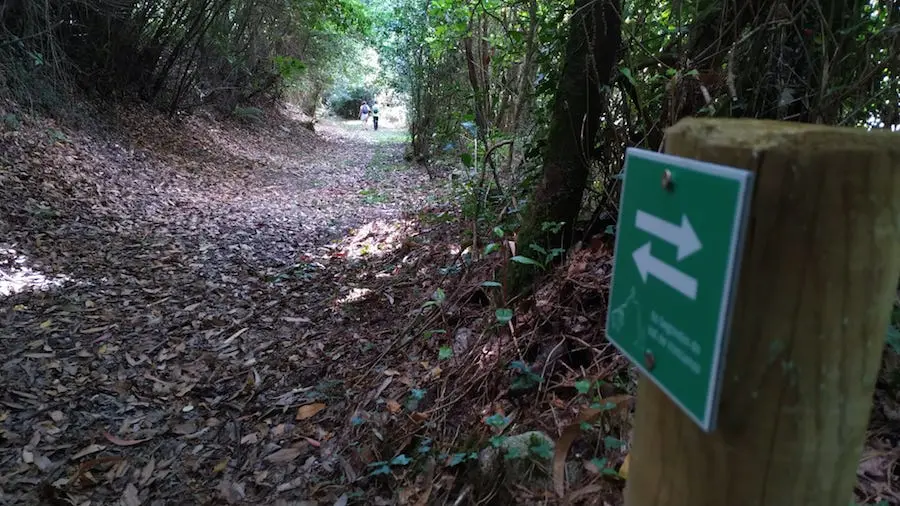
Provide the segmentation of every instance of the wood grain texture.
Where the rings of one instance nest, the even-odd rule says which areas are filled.
[[[757,174],[723,382],[717,430],[705,435],[647,378],[640,380],[630,478],[626,491],[626,506],[847,506],[856,480],[855,472],[867,425],[891,306],[900,272],[900,134],[769,121],[687,119],[667,131],[666,153],[752,170]]]

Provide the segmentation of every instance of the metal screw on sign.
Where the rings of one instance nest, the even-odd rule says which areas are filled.
[[[651,351],[648,350],[644,352],[644,360],[647,370],[652,371],[655,365],[655,357]]]
[[[673,190],[673,177],[672,172],[668,169],[666,169],[663,174],[662,179],[662,188],[670,191]]]

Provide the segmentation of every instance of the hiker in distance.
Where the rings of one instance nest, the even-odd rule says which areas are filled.
[[[362,124],[363,129],[368,129],[368,120],[370,112],[370,109],[366,101],[363,101],[360,107],[360,117]]]
[[[374,130],[378,131],[379,113],[379,108],[378,103],[373,101],[372,109],[371,110],[371,114],[373,122],[373,126]]]

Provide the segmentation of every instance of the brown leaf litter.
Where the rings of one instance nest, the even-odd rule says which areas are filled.
[[[428,204],[428,195],[447,201],[421,170],[403,163],[400,132],[366,132],[338,122],[322,121],[313,135],[289,109],[267,123],[248,128],[195,115],[172,120],[132,106],[113,111],[113,130],[68,130],[45,119],[23,116],[8,103],[1,107],[24,117],[22,130],[0,132],[0,350],[5,358],[0,371],[7,383],[0,393],[0,502],[55,504],[111,503],[134,504],[206,503],[219,504],[581,504],[618,505],[627,475],[635,374],[602,336],[612,259],[610,241],[596,240],[575,250],[516,311],[514,322],[497,326],[493,309],[507,305],[500,290],[480,284],[503,272],[498,255],[486,257],[459,242],[459,216],[455,206]],[[897,401],[880,382],[870,436],[859,468],[858,500],[898,502]],[[555,453],[529,457],[516,480],[512,471],[480,474],[484,449],[499,438],[540,430],[556,442]],[[600,404],[578,393],[587,379]]]

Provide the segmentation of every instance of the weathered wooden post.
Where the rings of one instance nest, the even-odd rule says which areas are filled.
[[[705,370],[706,344],[690,326],[706,317],[689,308],[704,301],[704,274],[696,274],[693,286],[682,279],[680,287],[694,290],[694,300],[681,295],[676,317],[657,307],[650,321],[631,327],[644,331],[635,346],[646,346],[645,356],[627,353],[648,373],[640,379],[626,506],[847,506],[854,484],[885,338],[885,331],[900,269],[900,134],[771,121],[690,119],[682,121],[667,131],[666,154],[748,170],[749,216],[743,241],[737,237],[739,269],[733,297],[725,281],[720,311],[725,311],[726,360],[712,363],[710,386],[711,420],[691,413],[691,391],[678,398],[678,388],[706,389],[708,383],[667,384],[664,376],[673,374],[672,360],[682,364],[673,371],[685,379]],[[716,219],[687,214],[694,230],[671,242],[679,248],[668,252],[660,240],[633,252],[618,251],[624,240],[621,224],[638,217],[621,215],[615,276],[619,277],[619,263],[633,258],[648,289],[664,293],[677,285],[677,273],[693,276],[689,255],[714,241],[703,234]],[[627,330],[633,314],[613,312],[628,303],[614,293],[622,286],[615,278],[609,326]],[[691,191],[692,179],[675,169],[668,174],[670,195]],[[667,227],[645,216],[642,228],[661,238]],[[653,305],[657,300],[635,297],[633,304]],[[625,200],[631,184],[626,173]],[[724,213],[713,205],[707,213]],[[692,200],[705,198],[693,192]],[[665,195],[653,197],[666,203]]]

